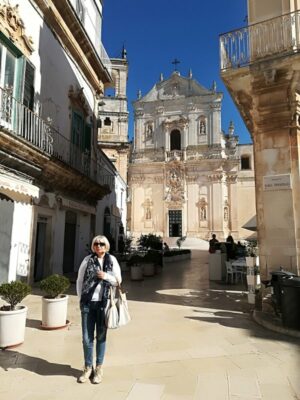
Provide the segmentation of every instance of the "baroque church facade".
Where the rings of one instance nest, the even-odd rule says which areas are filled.
[[[242,227],[256,214],[252,144],[239,146],[232,122],[227,133],[222,132],[221,123],[222,93],[217,91],[215,82],[211,89],[207,89],[193,79],[191,71],[187,77],[182,77],[178,71],[174,71],[168,79],[161,78],[144,97],[139,92],[138,99],[133,103],[134,111],[134,141],[128,171],[128,228],[133,238],[138,238],[140,234],[155,233],[170,242],[172,237],[197,238],[207,240],[214,232],[221,241],[230,234],[236,239],[248,238],[254,233]]]

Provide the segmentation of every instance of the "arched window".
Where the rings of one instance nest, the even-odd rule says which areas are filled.
[[[173,130],[170,135],[170,150],[181,150],[181,135],[179,130]]]

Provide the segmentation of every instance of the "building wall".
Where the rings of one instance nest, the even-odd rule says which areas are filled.
[[[18,48],[19,60],[23,59],[34,67],[34,80],[33,85],[34,97],[33,112],[41,118],[37,122],[49,124],[50,130],[40,130],[54,150],[49,158],[48,149],[42,147],[43,141],[37,143],[35,148],[27,138],[19,143],[16,133],[0,132],[2,142],[6,147],[5,138],[16,141],[18,149],[22,157],[9,169],[2,157],[0,161],[0,210],[8,213],[9,218],[0,217],[4,225],[0,231],[0,239],[7,235],[9,240],[2,241],[1,249],[5,255],[4,262],[0,264],[0,281],[12,280],[26,275],[28,280],[39,280],[52,273],[72,273],[77,270],[82,259],[89,251],[91,239],[96,232],[96,214],[102,215],[101,199],[107,192],[106,183],[113,180],[115,168],[97,147],[96,140],[96,99],[97,91],[103,84],[99,78],[97,84],[89,78],[100,74],[102,69],[103,76],[107,77],[107,72],[103,65],[101,36],[102,2],[93,0],[71,1],[78,16],[81,10],[76,8],[79,3],[83,6],[84,16],[82,22],[87,31],[73,31],[66,41],[67,29],[62,33],[57,26],[63,22],[63,14],[56,25],[52,26],[54,15],[49,16],[49,9],[41,1],[40,10],[35,1],[25,1],[11,0],[12,11],[22,19],[22,33],[33,46],[28,50],[23,42],[11,41],[11,46]],[[88,55],[84,62],[76,58],[79,54],[66,46],[80,46],[78,41],[85,41],[87,35],[94,46],[99,58]],[[82,114],[84,138],[80,144],[73,141],[78,132],[74,125],[73,110]],[[83,187],[89,183],[94,197],[89,198]],[[86,162],[85,151],[88,151],[88,172],[80,168]],[[63,4],[53,1],[53,7],[65,7],[68,11],[69,3]],[[25,79],[18,84],[19,99],[22,103],[21,93]],[[6,21],[1,21],[1,30],[4,35],[8,35],[5,26]],[[44,175],[43,167],[48,161],[51,165]],[[74,165],[70,160],[76,156],[80,166]],[[86,134],[88,125],[91,133],[90,142]],[[1,199],[7,194],[14,202]],[[106,169],[104,175],[101,165],[103,159]],[[13,194],[6,192],[11,187],[15,190]],[[1,0],[0,6],[5,7],[7,3]],[[52,182],[47,173],[55,177]],[[115,197],[109,199],[116,202]]]

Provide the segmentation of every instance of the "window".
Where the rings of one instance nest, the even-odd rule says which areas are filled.
[[[106,117],[104,121],[104,125],[107,126],[111,126],[111,121],[109,117]]]
[[[12,124],[14,120],[13,116],[15,103],[13,101],[14,98],[21,102],[32,111],[34,107],[34,79],[35,71],[34,67],[12,43],[0,33],[1,40],[0,41],[0,89],[1,87],[0,97],[1,111],[2,109],[1,117],[8,125]]]
[[[2,89],[6,90],[9,94],[14,95],[15,80],[16,62],[16,56],[7,48],[1,43],[0,42],[1,53],[0,51],[1,56],[0,71],[0,85]]]
[[[170,150],[181,150],[181,135],[179,130],[174,130],[171,132],[170,143]]]
[[[242,155],[244,156],[241,156],[241,170],[249,170],[251,169],[250,156],[246,155]]]

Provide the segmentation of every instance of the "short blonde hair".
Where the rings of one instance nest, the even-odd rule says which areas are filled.
[[[101,242],[105,243],[105,250],[108,252],[110,249],[110,244],[108,240],[105,236],[102,235],[98,235],[94,237],[91,244],[91,249],[93,253],[94,251],[94,243],[97,242]]]

